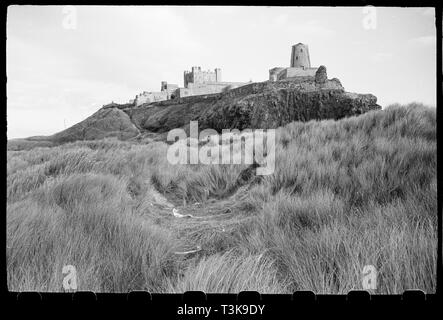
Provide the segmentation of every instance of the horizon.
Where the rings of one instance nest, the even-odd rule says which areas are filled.
[[[143,7],[87,6],[75,6],[75,23],[67,27],[66,19],[73,6],[9,6],[7,19],[7,103],[8,139],[54,134],[83,120],[111,101],[125,103],[143,91],[159,91],[161,80],[183,87],[183,72],[197,65],[204,70],[221,68],[223,82],[260,82],[268,80],[269,69],[276,67],[289,67],[291,46],[300,42],[308,44],[312,67],[326,66],[329,79],[338,77],[347,92],[373,93],[383,108],[390,104],[417,102],[436,107],[436,37],[434,8],[376,8],[376,28],[365,29],[362,22],[366,16],[362,7],[342,8],[302,7],[210,7],[150,6]]]

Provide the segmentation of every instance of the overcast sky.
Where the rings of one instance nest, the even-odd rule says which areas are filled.
[[[288,67],[290,62],[291,45],[301,42],[308,44],[313,68],[325,64],[329,78],[338,77],[347,91],[377,95],[379,105],[385,106],[395,102],[404,103],[416,101],[436,106],[436,43],[435,16],[433,8],[376,8],[376,26],[363,8],[255,7],[113,7],[77,6],[74,11],[62,6],[9,6],[7,20],[7,104],[8,138],[53,134],[82,120],[110,101],[126,102],[142,91],[159,91],[162,80],[183,86],[183,71],[197,65],[205,69],[221,68],[223,81],[264,81],[268,79],[268,69],[275,67]]]

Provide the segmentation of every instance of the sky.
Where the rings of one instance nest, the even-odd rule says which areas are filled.
[[[199,65],[203,70],[222,68],[222,81],[267,81],[272,67],[289,67],[292,45],[302,42],[309,45],[311,67],[326,66],[329,78],[339,78],[346,91],[375,94],[381,107],[394,103],[421,102],[432,106],[436,105],[436,42],[435,13],[433,8],[335,7],[264,7],[126,6],[8,6],[7,22],[7,139],[52,134],[81,121],[111,101],[122,103],[127,102],[143,91],[159,91],[161,80],[183,87],[183,71]]]

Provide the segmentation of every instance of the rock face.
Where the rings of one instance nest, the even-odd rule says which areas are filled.
[[[139,131],[137,128],[132,122],[127,114],[121,110],[115,107],[109,108],[103,108],[81,122],[65,130],[48,137],[48,139],[58,143],[70,142],[80,140],[92,140],[105,138],[114,136],[124,140],[138,135]]]
[[[326,67],[324,66],[320,66],[317,70],[315,77],[315,82],[318,84],[324,84],[327,80],[327,76]]]
[[[198,120],[199,129],[212,128],[218,131],[236,128],[240,130],[247,128],[275,128],[293,121],[308,121],[312,119],[337,119],[349,116],[361,114],[371,110],[382,108],[376,104],[376,97],[370,94],[361,95],[346,92],[338,80],[325,80],[326,69],[320,70],[318,80],[304,79],[285,81],[255,83],[231,90],[220,94],[185,98],[174,101],[165,101],[126,110],[137,127],[147,130],[158,132],[165,132],[177,127],[186,127],[191,120]]]

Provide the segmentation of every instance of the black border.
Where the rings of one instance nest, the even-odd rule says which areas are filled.
[[[158,318],[178,318],[176,311],[178,306],[183,306],[184,303],[202,306],[214,306],[222,304],[266,304],[263,316],[254,315],[238,317],[211,313],[210,319],[228,318],[232,319],[267,318],[295,318],[303,310],[309,310],[309,317],[325,312],[329,315],[335,310],[358,317],[366,315],[379,316],[387,314],[384,310],[381,314],[378,307],[388,307],[397,314],[401,313],[410,315],[415,312],[419,312],[420,316],[432,315],[442,297],[443,284],[442,275],[442,203],[441,189],[443,181],[442,158],[441,153],[443,149],[439,124],[443,123],[442,86],[442,3],[436,0],[409,1],[391,0],[387,1],[375,0],[371,1],[357,0],[344,2],[343,0],[318,0],[314,3],[304,0],[291,2],[283,1],[220,0],[204,1],[191,0],[185,1],[170,1],[167,5],[211,5],[300,6],[363,6],[368,5],[392,7],[436,7],[437,53],[436,83],[437,103],[437,179],[438,201],[438,233],[437,292],[426,294],[421,291],[407,291],[402,295],[371,295],[364,291],[352,291],[346,295],[316,295],[311,292],[296,292],[292,295],[259,294],[255,292],[242,292],[238,294],[206,294],[202,292],[187,292],[183,294],[157,294],[140,291],[128,293],[96,293],[88,292],[66,293],[9,292],[7,286],[6,261],[6,252],[1,258],[1,301],[16,313],[54,310],[57,305],[65,310],[58,314],[60,318],[80,310],[85,311],[84,306],[95,308],[101,312],[113,312],[124,311],[126,315],[132,315],[136,312],[141,312],[140,316],[157,319],[152,315],[159,314]],[[6,44],[7,6],[12,5],[51,5],[74,4],[67,1],[23,1],[19,0],[7,3],[1,3],[1,10],[3,34]],[[4,160],[1,181],[6,181],[7,136],[6,97],[6,72],[2,88],[5,104],[1,109],[3,130],[2,141],[4,145],[2,152]],[[98,5],[123,5],[110,1],[89,1],[79,0],[75,5],[93,4]],[[1,238],[4,243],[0,245],[3,250],[6,245],[6,213],[2,218],[5,227],[0,228],[3,236]],[[164,2],[153,0],[149,4],[166,5]],[[4,189],[4,212],[6,212],[6,185]],[[149,3],[134,1],[130,4],[145,5]],[[200,318],[196,316],[179,318]]]

